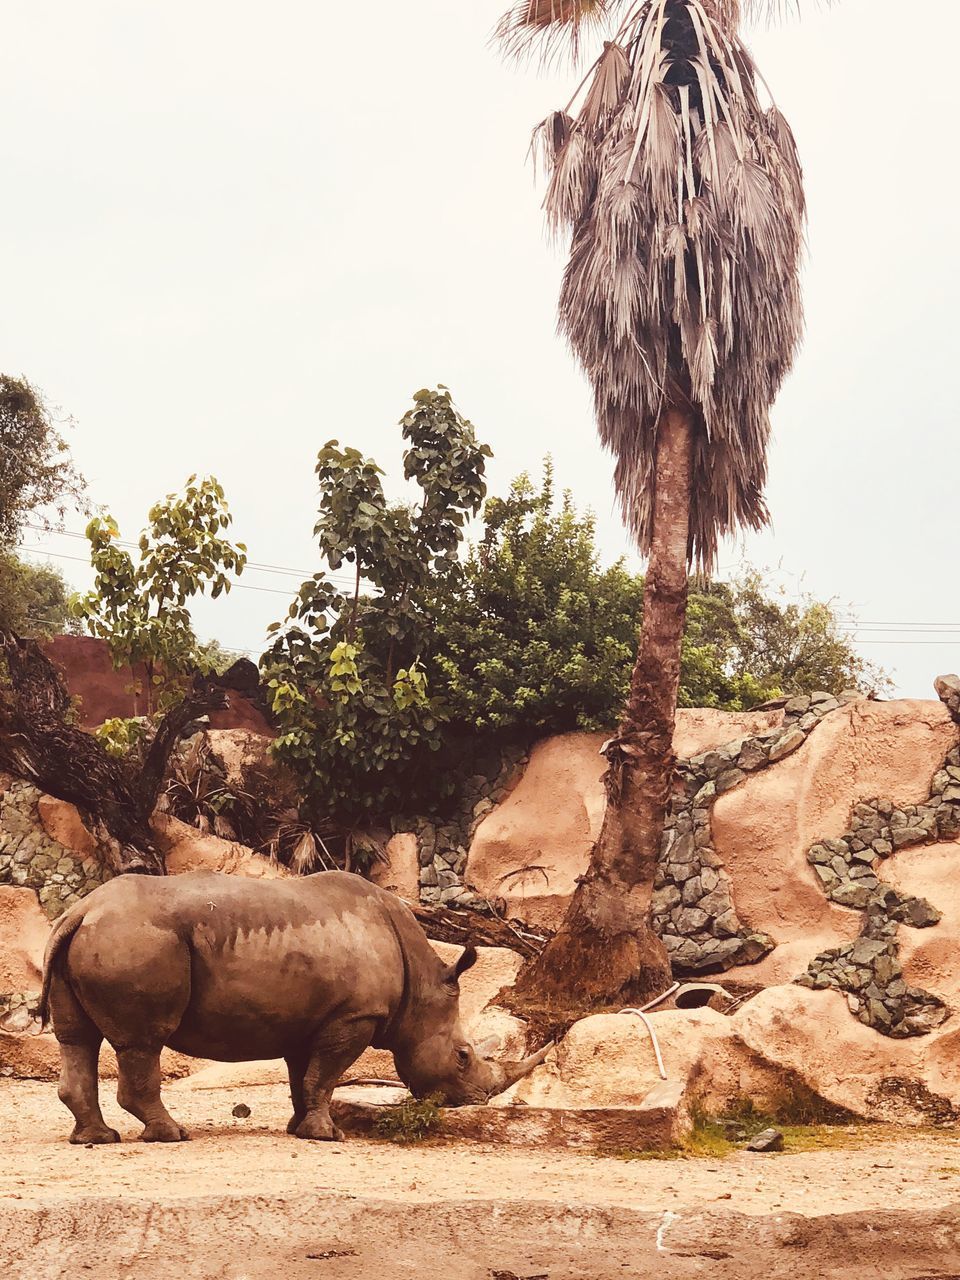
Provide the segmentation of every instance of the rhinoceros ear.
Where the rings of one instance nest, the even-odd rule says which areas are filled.
[[[468,945],[461,955],[447,973],[447,980],[454,984],[458,983],[460,976],[474,965],[478,958],[477,949],[472,945]]]

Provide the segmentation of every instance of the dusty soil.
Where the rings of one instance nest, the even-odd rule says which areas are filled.
[[[67,1145],[68,1119],[50,1084],[0,1081],[0,1261],[5,1276],[35,1280],[65,1276],[161,1278],[176,1268],[181,1275],[212,1280],[265,1280],[269,1277],[345,1280],[440,1275],[454,1280],[591,1277],[729,1277],[942,1278],[960,1276],[960,1134],[867,1129],[845,1137],[846,1147],[767,1157],[740,1152],[726,1158],[657,1161],[442,1144],[406,1148],[358,1140],[336,1145],[300,1143],[282,1133],[289,1112],[284,1090],[275,1086],[201,1091],[175,1084],[166,1089],[171,1110],[194,1132],[190,1143],[149,1147],[134,1140],[139,1129],[104,1091],[105,1115],[124,1135],[120,1146],[85,1149]],[[251,1107],[249,1119],[231,1117],[238,1102]]]

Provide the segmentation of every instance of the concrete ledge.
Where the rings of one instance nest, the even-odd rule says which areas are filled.
[[[652,1091],[639,1107],[552,1108],[521,1105],[485,1105],[443,1109],[443,1128],[437,1140],[470,1141],[497,1145],[615,1151],[660,1149],[676,1145],[689,1129],[689,1121],[680,1103],[682,1084],[668,1082]],[[349,1135],[376,1136],[378,1119],[407,1096],[404,1090],[346,1088],[336,1091],[331,1109],[335,1122]]]

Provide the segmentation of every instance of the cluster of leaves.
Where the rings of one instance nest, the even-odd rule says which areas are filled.
[[[578,513],[568,492],[555,502],[552,463],[547,459],[539,491],[525,473],[515,480],[506,499],[493,498],[486,504],[484,535],[466,559],[463,582],[453,591],[439,591],[434,602],[435,640],[429,671],[433,687],[444,702],[452,722],[483,732],[548,732],[609,726],[622,704],[635,655],[643,589],[643,580],[629,573],[621,561],[606,569],[600,567],[593,514]]]
[[[432,605],[439,587],[454,593],[464,573],[459,553],[467,520],[478,512],[485,495],[484,471],[489,449],[477,442],[473,426],[457,412],[448,389],[420,390],[400,424],[407,447],[403,457],[405,479],[417,482],[421,496],[417,506],[389,502],[384,493],[380,467],[357,451],[331,440],[319,453],[316,471],[320,486],[319,516],[314,530],[326,568],[303,584],[285,623],[273,624],[274,640],[261,660],[263,677],[280,730],[275,753],[300,779],[307,815],[328,814],[349,826],[410,803],[424,785],[435,786],[428,756],[441,746],[440,725],[442,710],[428,687],[423,664],[431,639]],[[354,590],[343,591],[331,577],[347,563],[354,568]]]
[[[760,573],[751,569],[730,583],[695,580],[692,585],[684,644],[679,705],[742,710],[779,697],[823,690],[836,694],[853,688],[872,695],[889,691],[892,683],[882,670],[859,655],[844,632],[836,606],[805,594],[795,600],[771,588]]]
[[[85,485],[69,456],[67,443],[56,427],[52,414],[39,392],[24,379],[0,374],[0,545],[9,545],[15,541],[28,517],[32,515],[44,521],[50,509],[62,515],[68,506],[82,505]]]
[[[34,565],[21,560],[15,553],[0,547],[0,631],[9,630],[26,637],[41,639],[77,629],[77,623],[69,616],[69,591],[61,573],[50,565]]]
[[[376,1122],[376,1131],[381,1138],[402,1145],[418,1143],[439,1135],[443,1128],[442,1101],[439,1096],[432,1096],[426,1099],[419,1100],[412,1097],[382,1111]]]
[[[643,579],[620,562],[603,569],[596,547],[593,516],[576,512],[569,492],[555,500],[552,467],[547,459],[539,491],[524,474],[515,481],[506,500],[492,499],[486,505],[484,535],[466,560],[464,580],[455,591],[439,590],[435,600],[435,641],[426,672],[453,725],[495,733],[523,733],[608,728],[615,724],[625,700],[642,620]],[[760,574],[751,571],[732,583],[692,580],[682,658],[680,705],[742,710],[783,695],[822,689],[835,693],[854,687],[873,692],[884,687],[885,677],[857,654],[842,631],[834,607],[810,598],[790,602],[771,593]]]
[[[142,664],[147,674],[144,687],[135,684],[136,696],[143,695],[146,714],[162,708],[181,693],[183,678],[197,671],[215,670],[223,652],[212,649],[208,656],[195,637],[187,601],[209,588],[214,598],[231,589],[230,573],[240,574],[246,562],[246,547],[223,536],[232,522],[221,485],[212,476],[199,480],[193,475],[182,494],[170,494],[149,511],[149,528],[140,535],[138,560],[119,544],[119,527],[109,513],[91,520],[86,531],[96,576],[94,590],[70,601],[71,616],[84,623],[91,634],[106,640],[115,669]]]

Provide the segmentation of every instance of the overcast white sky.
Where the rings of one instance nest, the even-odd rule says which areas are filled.
[[[605,557],[626,550],[584,383],[554,329],[561,254],[547,244],[526,149],[532,125],[567,99],[576,78],[501,65],[486,39],[506,0],[367,0],[362,6],[310,0],[167,0],[162,6],[135,0],[9,0],[0,49],[3,268],[0,369],[27,376],[77,421],[70,441],[96,501],[107,504],[134,538],[152,501],[198,470],[221,478],[253,561],[313,570],[314,454],[332,435],[373,455],[396,474],[401,450],[396,424],[415,388],[443,380],[494,452],[493,491],[552,451],[560,481],[597,512]],[[960,42],[957,0],[926,0],[922,20],[900,0],[841,0],[837,8],[747,38],[778,101],[794,125],[805,165],[810,208],[806,346],[774,412],[769,533],[727,550],[721,564],[784,565],[790,583],[853,607],[863,622],[863,651],[893,672],[901,693],[930,697],[933,676],[960,667],[960,603],[957,599],[957,413],[957,77],[941,53]],[[198,631],[237,649],[259,649],[266,623],[283,614],[290,577],[248,571],[230,599],[197,606]],[[28,545],[78,557],[85,549],[75,538],[27,536]],[[57,559],[72,582],[85,583],[83,564]]]

